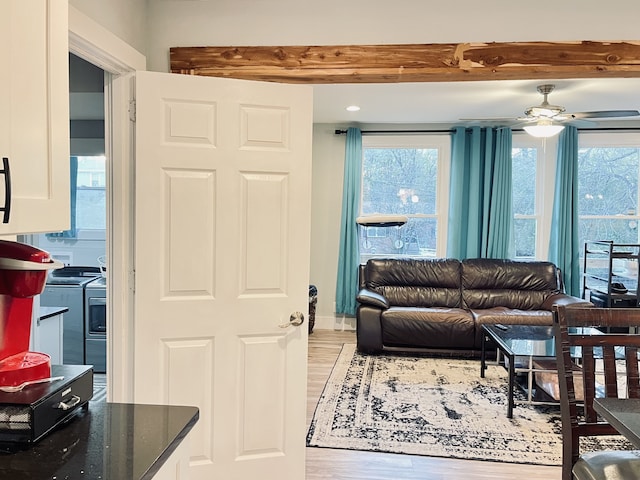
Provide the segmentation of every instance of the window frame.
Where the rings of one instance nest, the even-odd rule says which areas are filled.
[[[435,257],[446,257],[448,221],[449,191],[451,155],[451,134],[431,134],[397,135],[392,134],[384,135],[363,135],[362,139],[363,157],[366,149],[371,148],[389,148],[408,149],[438,149],[435,210],[433,214],[415,214],[410,217],[435,219],[437,226],[436,248]],[[381,255],[377,254],[368,255],[360,252],[360,262]],[[359,214],[362,214],[363,195],[362,180],[361,185],[359,208]],[[420,255],[410,255],[414,258],[433,258]],[[401,256],[405,257],[408,255],[399,255],[383,254],[387,257]],[[361,170],[361,181],[364,172]]]

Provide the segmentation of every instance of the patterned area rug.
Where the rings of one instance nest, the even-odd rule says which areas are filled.
[[[307,437],[307,446],[374,451],[527,464],[562,465],[561,419],[558,406],[515,405],[513,420],[506,417],[507,374],[503,367],[489,365],[484,378],[480,378],[479,361],[394,355],[361,355],[356,350],[355,345],[347,344],[343,348],[319,401]],[[605,448],[613,444],[619,446],[618,440],[598,440],[589,445],[588,450]]]

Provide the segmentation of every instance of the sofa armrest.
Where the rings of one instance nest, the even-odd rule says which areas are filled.
[[[592,303],[584,299],[572,296],[562,293],[558,293],[548,297],[542,305],[542,309],[551,311],[555,305],[566,306],[573,306],[586,308],[593,307],[595,306]]]
[[[366,289],[364,289],[359,291],[356,297],[357,301],[362,304],[380,308],[385,310],[390,307],[388,300],[383,296],[377,293]]]
[[[367,353],[377,353],[383,351],[382,331],[381,316],[382,310],[378,307],[362,304],[358,306],[356,314],[356,327],[357,347],[360,352]]]

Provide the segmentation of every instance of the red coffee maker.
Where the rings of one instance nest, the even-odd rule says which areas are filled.
[[[48,253],[34,247],[16,242],[0,240],[0,386],[15,386],[30,381],[51,378],[51,361],[47,354],[29,351],[32,317],[33,296],[41,294],[45,287],[48,271],[54,269],[61,268],[63,264],[52,259]]]

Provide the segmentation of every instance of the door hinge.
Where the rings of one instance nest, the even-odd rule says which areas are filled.
[[[133,269],[129,271],[129,284],[131,293],[135,294],[135,287],[136,287],[135,283],[136,277],[136,273]]]
[[[128,108],[129,113],[129,117],[131,122],[135,122],[136,120],[136,101],[134,100],[130,100],[129,105],[129,110]]]

